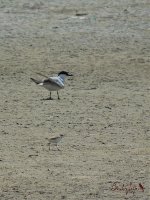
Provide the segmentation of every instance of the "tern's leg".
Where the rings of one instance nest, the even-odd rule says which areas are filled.
[[[51,93],[50,91],[50,96],[44,100],[53,100],[51,97]]]
[[[58,91],[57,92],[58,99],[60,99]]]
[[[50,100],[52,100],[51,93],[50,91]]]

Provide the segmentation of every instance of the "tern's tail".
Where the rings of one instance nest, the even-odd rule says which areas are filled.
[[[39,84],[43,82],[38,80],[37,80],[33,78],[30,78],[31,80],[37,84]]]

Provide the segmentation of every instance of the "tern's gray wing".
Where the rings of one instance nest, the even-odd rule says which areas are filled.
[[[64,88],[64,86],[62,82],[58,79],[53,79],[49,77],[49,78],[43,80],[43,84],[49,84],[63,88]]]

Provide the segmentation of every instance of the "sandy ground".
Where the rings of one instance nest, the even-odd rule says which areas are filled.
[[[13,0],[0,0],[0,76],[1,80],[0,89],[0,200],[12,199],[19,200],[58,200],[62,199],[73,200],[119,200],[124,199],[149,200],[149,149],[148,142],[150,131],[150,62],[149,52],[150,29],[148,25],[150,17],[150,5],[148,0],[56,0],[52,1],[44,0]],[[73,78],[66,79],[66,88],[60,92],[61,100],[57,100],[57,93],[53,93],[54,101],[44,101],[43,99],[48,97],[49,92],[31,82],[29,77],[41,78],[36,72],[53,75],[62,70],[66,70],[74,74]],[[60,152],[53,148],[49,151],[46,139],[62,134],[66,135],[59,144]],[[120,184],[125,184],[124,188],[131,188],[130,182],[137,187],[134,194],[132,189],[127,195]],[[112,185],[118,181],[122,190],[112,190]],[[143,184],[144,190],[140,190],[139,183]],[[84,16],[76,16],[76,13],[85,14]]]

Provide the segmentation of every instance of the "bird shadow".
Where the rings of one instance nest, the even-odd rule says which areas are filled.
[[[49,98],[44,98],[40,100],[42,101],[51,101],[55,99],[51,98],[47,97]]]
[[[49,98],[44,98],[40,100],[43,101],[51,101],[58,100],[59,102],[60,98],[58,99],[56,99],[48,97]]]

